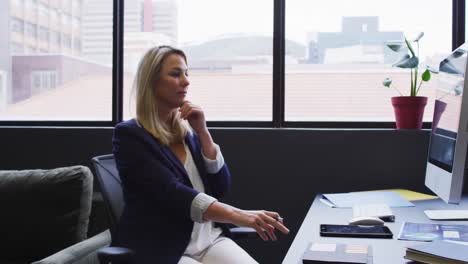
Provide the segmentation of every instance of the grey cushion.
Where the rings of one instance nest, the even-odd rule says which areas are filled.
[[[31,263],[34,264],[96,264],[100,264],[97,256],[97,250],[105,247],[109,246],[111,239],[109,230],[105,231],[79,243],[73,245],[44,259]]]
[[[40,259],[53,254],[86,238],[91,207],[93,186],[92,173],[86,166],[73,166],[48,170],[0,171],[0,206],[2,213],[0,220],[0,233],[2,237],[0,241],[0,261],[25,261],[29,262]]]

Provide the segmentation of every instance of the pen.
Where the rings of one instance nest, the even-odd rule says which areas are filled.
[[[283,222],[283,218],[280,216],[278,216],[274,218],[276,221]]]

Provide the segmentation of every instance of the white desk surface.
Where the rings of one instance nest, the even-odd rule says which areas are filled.
[[[332,237],[321,237],[319,233],[319,228],[320,224],[347,224],[347,222],[352,216],[352,208],[331,208],[318,200],[323,196],[319,193],[315,198],[297,234],[282,263],[285,264],[297,264],[302,263],[301,257],[307,246],[311,242],[362,244],[367,244],[372,246],[374,264],[390,264],[405,263],[410,262],[403,258],[407,246],[425,242],[408,241],[396,240],[403,221],[424,223],[463,224],[468,224],[468,221],[433,221],[427,218],[423,210],[449,209],[455,210],[460,209],[468,209],[468,196],[464,197],[460,205],[447,204],[439,199],[412,202],[416,205],[415,207],[391,208],[396,218],[395,223],[385,223],[391,230],[393,234],[393,239],[346,238]]]

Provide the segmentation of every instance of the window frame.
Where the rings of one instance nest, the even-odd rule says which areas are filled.
[[[281,128],[347,128],[356,129],[360,128],[365,129],[389,129],[394,128],[394,122],[366,122],[360,121],[352,122],[334,121],[328,122],[318,121],[285,121],[285,12],[286,0],[274,0],[273,29],[273,80],[272,121],[207,121],[208,127],[238,127]],[[113,58],[112,79],[112,116],[110,121],[44,121],[40,120],[28,121],[0,121],[0,126],[63,127],[112,127],[123,120],[123,48],[124,6],[124,0],[113,0],[113,49],[112,54]],[[466,0],[452,0],[452,50],[465,42],[465,10]],[[423,129],[430,129],[431,123],[429,122],[423,122]]]

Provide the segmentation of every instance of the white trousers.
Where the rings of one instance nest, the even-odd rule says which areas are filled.
[[[219,264],[221,263],[226,264],[259,264],[251,256],[233,241],[231,239],[221,236],[213,242],[213,244],[203,251],[198,255],[194,256],[183,255],[178,264]]]

